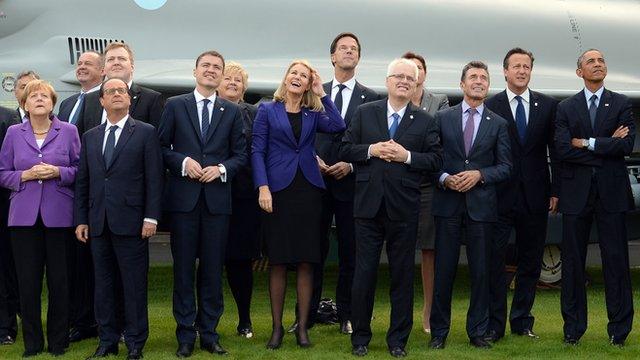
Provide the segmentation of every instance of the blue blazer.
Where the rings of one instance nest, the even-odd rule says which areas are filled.
[[[325,109],[322,113],[302,108],[302,129],[299,144],[295,138],[286,111],[284,103],[276,101],[260,104],[253,126],[252,153],[251,159],[252,163],[254,183],[256,188],[267,184],[272,192],[277,192],[287,187],[292,182],[299,167],[307,180],[316,187],[325,188],[316,158],[315,145],[316,132],[331,133],[339,133],[346,129],[345,123],[329,96],[328,94],[321,99]]]

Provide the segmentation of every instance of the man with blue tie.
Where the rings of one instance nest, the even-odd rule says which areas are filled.
[[[223,311],[222,275],[231,209],[231,181],[236,173],[247,162],[246,141],[243,132],[242,115],[237,105],[216,96],[216,89],[221,81],[224,68],[224,58],[217,51],[207,51],[198,56],[193,73],[196,81],[196,87],[193,92],[173,97],[168,100],[160,122],[159,133],[165,166],[169,171],[166,196],[166,209],[171,215],[171,246],[174,263],[173,313],[177,324],[176,334],[178,342],[177,357],[191,357],[196,339],[196,328],[199,332],[201,348],[210,353],[225,354],[226,350],[220,344],[216,328]],[[196,259],[200,260],[196,271]]]
[[[625,159],[633,150],[636,131],[630,100],[625,96],[604,88],[604,80],[607,74],[607,66],[602,52],[596,49],[590,49],[578,57],[576,75],[584,80],[584,89],[575,95],[559,103],[557,111],[555,140],[560,164],[561,183],[560,187],[559,210],[563,215],[561,308],[564,321],[564,343],[575,346],[587,328],[587,302],[585,284],[585,262],[588,242],[594,217],[596,222],[605,284],[605,297],[609,321],[607,328],[610,343],[621,348],[632,327],[633,317],[633,308],[626,225],[626,213],[635,207]]]
[[[382,248],[385,242],[391,279],[390,297],[391,301],[390,325],[386,338],[389,353],[395,357],[403,357],[407,354],[405,349],[413,321],[413,278],[420,191],[419,185],[424,174],[439,171],[442,161],[441,148],[437,133],[437,125],[430,115],[411,104],[410,100],[416,87],[418,68],[412,60],[397,59],[388,64],[386,84],[389,98],[361,105],[356,111],[348,129],[344,135],[339,154],[341,160],[355,164],[356,169],[354,207],[356,246],[356,260],[352,291],[352,318],[353,332],[351,336],[352,354],[359,356],[367,356],[369,343],[372,337],[371,320],[374,302],[377,272]]]
[[[547,230],[548,213],[556,211],[558,199],[558,180],[551,181],[547,156],[551,156],[553,175],[557,177],[554,146],[555,117],[557,101],[552,98],[528,88],[534,61],[532,53],[520,48],[514,48],[508,51],[503,61],[503,71],[508,88],[485,101],[486,106],[505,119],[508,123],[513,169],[510,179],[497,185],[498,203],[498,216],[491,251],[491,301],[489,330],[485,339],[495,342],[504,336],[506,326],[507,306],[507,284],[505,268],[505,254],[512,231],[515,230],[515,243],[517,254],[517,269],[515,277],[515,287],[509,319],[512,333],[534,339],[538,337],[533,331],[534,317],[531,312],[534,302],[537,282],[539,278]]]
[[[80,84],[82,90],[78,93],[73,95],[62,101],[59,107],[58,117],[60,120],[69,122],[75,125],[82,117],[82,112],[85,95],[99,90],[102,79],[102,55],[94,50],[90,50],[81,54],[76,63],[76,78]]]
[[[493,227],[498,217],[496,184],[508,179],[511,171],[510,144],[506,120],[489,110],[483,103],[489,88],[489,75],[487,65],[478,61],[472,61],[463,68],[460,85],[464,95],[462,103],[436,113],[436,121],[439,125],[444,157],[442,169],[434,178],[439,184],[434,193],[432,213],[436,223],[434,291],[432,310],[430,320],[432,337],[429,346],[434,349],[444,349],[451,323],[451,305],[453,286],[457,268],[461,244],[465,244],[470,273],[471,293],[466,329],[472,347],[489,348],[490,344],[483,339],[489,325],[489,257]],[[465,236],[463,241],[463,228]]]
[[[119,279],[124,292],[125,343],[128,349],[128,360],[140,359],[149,333],[147,301],[147,279],[149,260],[148,238],[154,235],[161,215],[162,184],[163,178],[161,149],[153,126],[136,120],[129,116],[130,97],[128,85],[122,79],[110,79],[102,83],[99,93],[100,101],[107,113],[107,121],[85,133],[83,137],[80,163],[76,178],[75,207],[76,237],[82,242],[90,242],[94,263],[95,285],[95,316],[99,326],[99,344],[94,354],[87,359],[96,359],[118,354],[120,331],[117,321],[115,291]],[[117,277],[118,272],[124,276]]]

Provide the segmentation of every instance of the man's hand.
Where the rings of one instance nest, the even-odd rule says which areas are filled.
[[[549,212],[552,214],[556,214],[557,212],[557,207],[559,198],[557,197],[550,197],[549,200]]]
[[[408,156],[408,152],[403,146],[391,139],[388,143],[390,151],[390,154],[387,156],[387,160],[392,161],[403,163],[407,161]]]
[[[458,191],[458,179],[456,175],[449,175],[444,179],[443,184],[444,187],[455,191]]]
[[[388,162],[392,161],[391,159],[395,156],[394,151],[395,153],[395,147],[388,141],[386,142],[379,142],[371,146],[371,156],[377,157]]]
[[[220,177],[220,170],[218,166],[214,166],[208,166],[203,169],[202,170],[202,175],[199,180],[200,182],[207,183],[211,182]]]
[[[628,127],[624,126],[619,126],[615,131],[612,136],[612,138],[623,138],[627,136],[629,132],[629,131]]]
[[[472,188],[481,180],[482,176],[479,170],[469,170],[468,171],[464,171],[457,174],[458,179],[458,192],[467,192]]]
[[[316,154],[316,157],[321,174],[326,175],[327,175],[327,171],[328,171],[330,167],[318,156]]]
[[[145,221],[143,221],[142,234],[142,238],[145,239],[150,237],[156,234],[157,225],[153,223]]]
[[[571,143],[572,147],[582,149],[584,148],[583,144],[583,140],[585,139],[572,138],[571,141]]]
[[[185,169],[186,173],[189,178],[198,180],[202,177],[203,173],[203,172],[202,168],[200,164],[194,160],[190,158],[188,158],[185,165]]]
[[[89,228],[87,224],[81,224],[76,227],[75,232],[76,238],[81,242],[85,243],[88,241],[89,237]]]
[[[329,167],[327,171],[327,175],[333,176],[336,180],[339,180],[351,173],[351,167],[349,163],[343,162],[339,162]]]
[[[258,199],[261,209],[268,213],[272,213],[273,212],[272,203],[272,198],[268,185],[264,185],[259,187],[259,197]]]

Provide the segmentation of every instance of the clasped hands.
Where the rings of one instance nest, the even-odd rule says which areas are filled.
[[[185,171],[188,177],[192,179],[197,180],[203,183],[208,183],[213,181],[221,176],[220,170],[217,165],[209,166],[202,168],[200,164],[194,160],[190,158],[188,158],[185,165]]]
[[[338,162],[333,165],[329,166],[318,156],[316,156],[320,171],[321,171],[322,175],[334,177],[337,180],[339,180],[351,173],[351,164],[344,162]]]
[[[58,167],[53,165],[47,164],[43,162],[35,165],[27,170],[23,171],[21,178],[22,181],[37,180],[46,180],[60,177],[60,171]]]
[[[370,150],[370,156],[377,157],[388,162],[399,162],[403,163],[407,161],[408,155],[408,151],[401,145],[397,143],[393,139],[383,142],[379,142],[371,145]]]
[[[628,136],[629,130],[630,129],[626,126],[619,126],[614,132],[611,137],[614,138],[624,138]],[[583,143],[584,139],[576,138],[572,138],[571,141],[571,146],[575,148],[584,148]]]
[[[469,170],[467,171],[463,171],[459,173],[454,175],[450,175],[445,178],[443,182],[443,186],[449,189],[460,192],[466,192],[473,188],[482,178],[480,171],[476,170]]]

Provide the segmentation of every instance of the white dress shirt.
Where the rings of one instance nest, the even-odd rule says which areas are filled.
[[[407,105],[395,112],[388,99],[387,104],[387,128],[389,129],[393,122],[393,114],[399,114],[398,124],[398,128],[407,109]],[[404,163],[407,164],[411,164],[411,152],[407,150],[407,158]],[[371,144],[368,149],[367,159],[371,158]]]
[[[355,77],[352,78],[342,84],[346,86],[342,91],[341,96],[342,94],[342,104],[341,115],[344,120],[356,83]],[[331,94],[331,100],[335,103],[336,96],[339,90],[340,82],[334,78],[332,83]]]
[[[75,114],[78,110],[78,108],[80,104],[80,98],[79,96],[69,116],[69,120],[73,119]],[[92,93],[99,90],[101,84],[98,84],[98,85],[92,88],[85,92],[86,91],[81,90],[79,94],[87,94]],[[104,114],[103,120],[106,119],[106,114],[103,110],[103,116]]]
[[[596,95],[595,103],[596,107],[599,107],[599,104],[604,90],[604,86],[602,86],[594,93],[593,93],[585,87],[584,89],[584,93],[586,100],[587,105],[587,109],[588,111],[591,101],[591,96]],[[587,148],[588,150],[593,151],[595,150],[595,145],[596,139],[594,138],[588,138],[589,144]]]
[[[20,106],[18,109],[21,121],[23,123],[27,121],[26,117],[26,113]]]
[[[526,124],[528,124],[529,120],[530,104],[530,92],[528,88],[519,96],[522,98],[522,103],[524,108]],[[514,121],[516,118],[516,112],[518,101],[514,98],[518,95],[514,93],[509,89],[507,87],[506,92]]]

